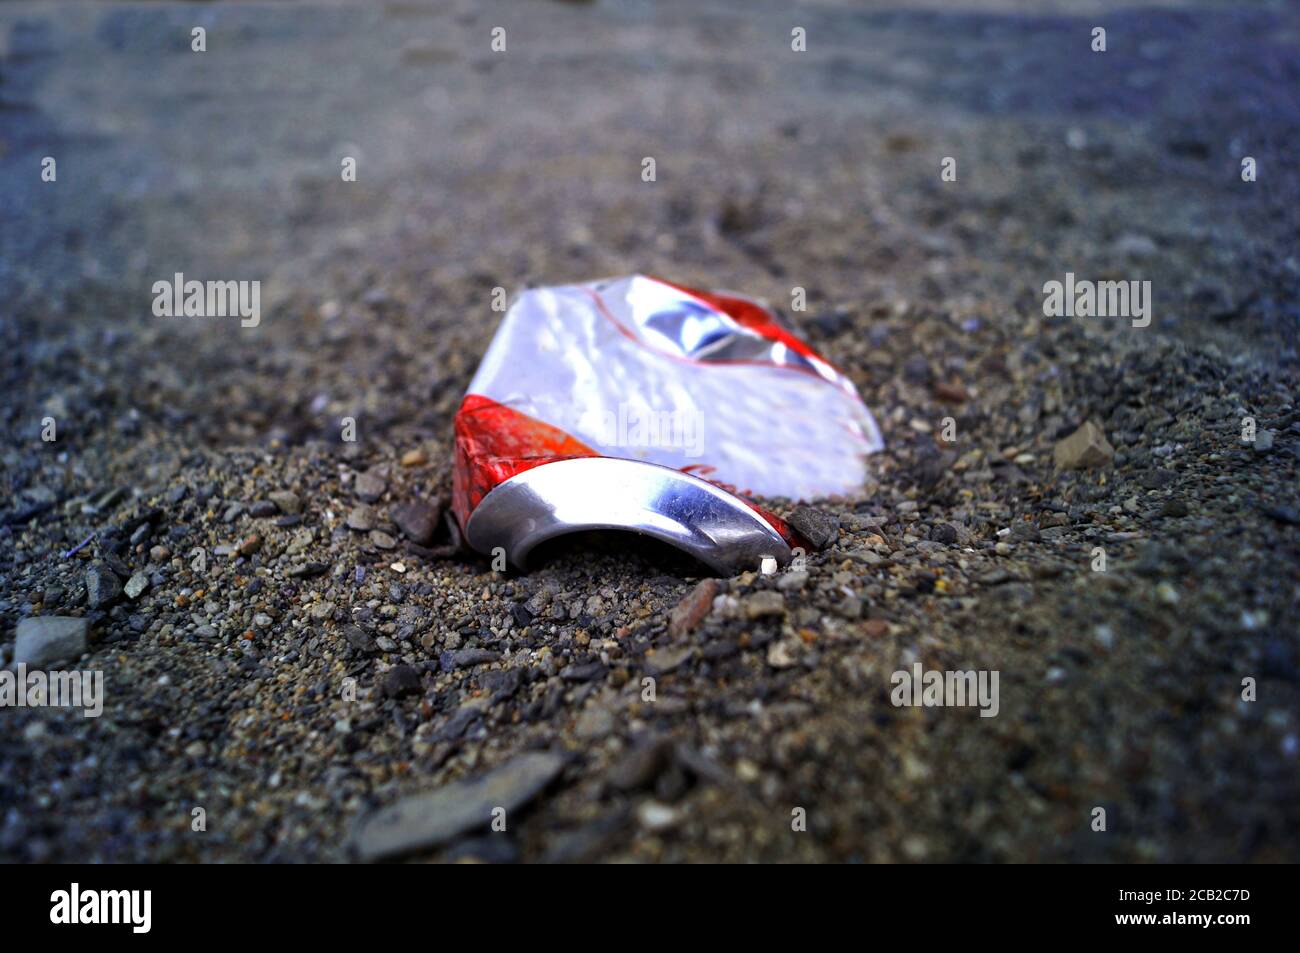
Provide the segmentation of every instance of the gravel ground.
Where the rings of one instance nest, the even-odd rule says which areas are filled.
[[[22,708],[0,711],[0,858],[24,861],[342,861],[347,859],[729,861],[1293,861],[1300,859],[1297,386],[1300,15],[1285,4],[1045,5],[1029,16],[1009,4],[759,4],[738,21],[728,4],[409,4],[251,10],[240,6],[6,4],[0,11],[0,271],[4,442],[0,450],[0,661],[14,659],[18,623],[36,616],[84,618],[90,643],[73,667],[104,672],[104,716]],[[497,321],[491,291],[641,271],[761,297],[858,384],[887,441],[860,496],[813,503],[826,539],[801,570],[712,580],[680,556],[616,534],[558,543],[540,570],[510,575],[458,550],[447,516],[451,418]],[[153,281],[189,277],[263,280],[262,322],[152,316]],[[1044,316],[1042,286],[1065,275],[1152,281],[1153,322]],[[890,675],[920,662],[925,669],[998,671],[1000,710],[895,707]],[[1107,440],[1094,466],[1058,469],[1057,444],[1091,420]],[[207,25],[208,52],[188,51],[192,25]],[[1108,28],[1108,53],[1088,50],[1093,25]],[[38,182],[44,155],[58,158],[58,182]],[[359,156],[357,182],[340,181],[343,155]],[[1258,181],[1241,181],[1240,156],[1257,158]],[[939,180],[942,157],[958,159],[957,182]],[[507,52],[488,49],[494,25],[507,28]],[[808,29],[808,52],[789,50],[795,25]],[[807,288],[808,310],[790,310],[792,287]],[[641,181],[642,157],[656,157],[657,182]]]

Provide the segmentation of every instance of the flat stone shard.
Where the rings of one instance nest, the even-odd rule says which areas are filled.
[[[441,501],[427,502],[423,500],[414,500],[390,507],[389,516],[407,538],[419,545],[426,546],[434,539],[442,513]]]
[[[366,504],[360,504],[350,511],[346,519],[346,525],[351,529],[362,532],[367,532],[375,527],[376,521],[376,515],[373,507]]]
[[[428,792],[409,796],[366,816],[359,825],[352,843],[357,855],[362,861],[372,861],[438,846],[469,830],[489,827],[494,808],[504,808],[509,822],[509,814],[532,800],[558,776],[568,760],[565,755],[553,752],[527,752],[474,779],[458,781]]]
[[[301,512],[302,504],[297,494],[291,491],[276,491],[268,494],[269,500],[275,503],[281,512],[288,514],[297,514]]]
[[[77,659],[87,651],[88,622],[83,618],[51,616],[23,618],[18,624],[16,638],[14,664],[25,664],[29,666],[40,666],[53,662]]]
[[[640,741],[609,770],[606,779],[608,784],[619,791],[630,792],[650,785],[672,761],[675,744],[668,738],[661,736],[651,736]]]
[[[1072,434],[1056,443],[1053,455],[1056,468],[1061,470],[1093,468],[1107,465],[1112,461],[1115,451],[1107,439],[1103,429],[1095,422],[1089,419]]]
[[[678,604],[671,612],[669,628],[670,637],[675,638],[689,633],[695,629],[711,610],[713,601],[719,590],[718,582],[713,579],[706,579],[697,584]]]
[[[376,651],[377,646],[373,638],[366,632],[358,626],[349,624],[342,627],[342,633],[344,637],[351,646],[361,652],[368,653]]]
[[[802,505],[795,508],[787,520],[788,524],[818,551],[824,550],[838,538],[839,520],[835,515],[809,506]]]
[[[743,604],[746,618],[753,620],[770,617],[785,615],[785,601],[781,593],[769,590],[761,590],[748,595]]]
[[[647,656],[645,663],[647,671],[656,676],[667,674],[677,669],[690,658],[694,650],[691,646],[671,648],[671,647],[657,649]]]

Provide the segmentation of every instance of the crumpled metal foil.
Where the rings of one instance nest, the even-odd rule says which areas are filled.
[[[757,496],[805,499],[856,492],[864,481],[867,455],[883,447],[877,424],[850,381],[758,304],[741,296],[700,291],[640,275],[525,291],[506,314],[456,415],[453,510],[471,546],[486,554],[501,546],[520,567],[532,546],[555,535],[590,528],[627,529],[664,539],[723,571],[763,555],[784,556],[798,542],[781,520],[743,498]],[[732,497],[735,522],[690,526],[692,515],[678,497],[700,496],[700,483]],[[656,468],[645,472],[625,467],[573,467],[572,461],[614,457]],[[576,481],[578,497],[556,516],[555,493]],[[748,523],[745,514],[757,514],[771,537],[768,554]],[[525,476],[530,470],[563,464],[566,478]],[[517,528],[531,520],[538,525],[531,533]],[[494,518],[480,516],[485,504]],[[516,526],[513,536],[501,524]]]

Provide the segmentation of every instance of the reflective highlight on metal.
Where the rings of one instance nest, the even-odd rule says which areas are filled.
[[[682,550],[719,573],[732,575],[748,569],[757,571],[766,555],[784,564],[792,557],[789,545],[765,518],[738,498],[705,481],[669,467],[627,459],[596,457],[556,461],[518,474],[494,487],[475,508],[465,528],[468,543],[479,552],[490,554],[494,546],[502,546],[511,565],[526,570],[529,555],[540,543],[570,533],[589,530],[625,530],[651,537]]]
[[[807,371],[831,383],[851,389],[851,385],[831,366],[808,349],[800,353],[797,340],[782,329],[760,305],[733,293],[707,296],[750,310],[756,321],[749,326],[739,324],[736,318],[708,303],[705,292],[697,292],[653,278],[637,276],[630,279],[594,283],[591,291],[612,319],[624,327],[635,328],[638,337],[653,347],[678,357],[709,363],[758,363]],[[765,335],[755,331],[755,322],[769,332]]]

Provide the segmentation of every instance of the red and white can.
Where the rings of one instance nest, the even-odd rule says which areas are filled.
[[[757,569],[765,556],[784,561],[798,541],[780,519],[745,499],[751,495],[799,500],[856,492],[864,481],[867,455],[883,447],[877,425],[847,377],[786,329],[760,304],[738,295],[700,291],[641,275],[528,291],[509,308],[455,417],[454,512],[471,547],[488,555],[499,548],[521,569],[531,548],[554,536],[587,529],[620,529],[643,533],[684,549],[720,572]]]

